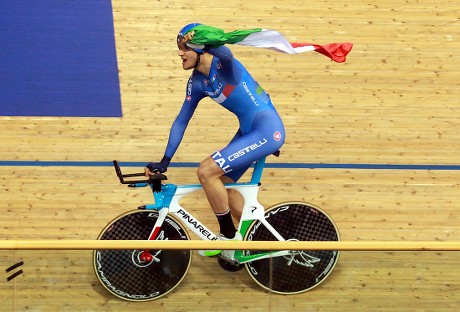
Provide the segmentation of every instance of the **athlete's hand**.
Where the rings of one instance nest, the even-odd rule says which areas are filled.
[[[169,157],[165,156],[164,156],[160,162],[152,162],[147,165],[144,169],[144,172],[146,176],[151,176],[157,173],[158,172],[162,173],[166,172],[171,160]]]
[[[195,34],[195,31],[192,31],[188,33],[183,37],[185,42],[185,43],[190,42],[192,41]]]

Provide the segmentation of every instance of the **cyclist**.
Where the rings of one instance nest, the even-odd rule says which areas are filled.
[[[218,220],[220,228],[219,239],[240,239],[233,223],[231,213],[239,219],[242,207],[239,202],[239,195],[225,189],[224,184],[236,182],[247,170],[254,161],[278,151],[283,144],[285,139],[284,127],[281,119],[267,94],[226,46],[211,46],[205,45],[200,49],[191,43],[196,32],[191,29],[200,24],[194,23],[185,26],[177,35],[178,56],[182,59],[182,66],[184,70],[193,70],[187,84],[185,98],[182,107],[171,128],[167,145],[164,156],[160,162],[153,162],[148,164],[145,169],[146,175],[152,175],[154,171],[165,172],[181,141],[187,126],[200,100],[207,96],[237,116],[239,123],[239,128],[232,140],[223,148],[215,152],[203,160],[198,167],[197,174],[209,202]]]

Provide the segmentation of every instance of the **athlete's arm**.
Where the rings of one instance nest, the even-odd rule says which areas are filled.
[[[238,84],[241,78],[242,72],[240,68],[235,64],[233,54],[230,49],[225,46],[220,46],[218,47],[210,47],[207,52],[216,57],[221,61],[222,65],[222,70],[221,72],[223,76],[227,83],[234,85]]]
[[[193,87],[192,77],[190,77],[187,86],[186,97],[179,113],[173,123],[171,127],[170,133],[167,146],[165,152],[165,156],[171,159],[175,153],[181,142],[189,122],[193,115],[193,114],[197,107],[198,103],[204,96],[198,89],[197,87]]]

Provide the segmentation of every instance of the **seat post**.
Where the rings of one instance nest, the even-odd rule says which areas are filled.
[[[251,183],[260,183],[264,167],[266,158],[266,156],[263,157],[255,162],[254,168],[251,180]]]

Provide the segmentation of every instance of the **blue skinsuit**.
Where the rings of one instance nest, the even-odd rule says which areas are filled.
[[[225,175],[236,181],[240,178],[253,162],[264,156],[270,155],[280,149],[285,139],[285,133],[283,124],[268,95],[258,84],[240,62],[235,59],[231,51],[225,45],[215,48],[211,48],[207,51],[214,56],[208,77],[195,69],[188,81],[186,91],[186,97],[181,109],[172,126],[165,155],[172,158],[182,139],[188,124],[200,100],[207,96],[236,115],[239,121],[239,128],[235,136],[227,146],[211,155],[217,164],[224,170]]]

